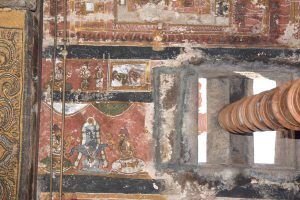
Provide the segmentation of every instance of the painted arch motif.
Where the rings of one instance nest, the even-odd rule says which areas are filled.
[[[145,174],[145,167],[151,162],[153,157],[151,148],[152,140],[149,131],[145,130],[145,110],[147,106],[145,103],[133,103],[120,114],[113,116],[102,112],[94,106],[90,104],[84,107],[70,115],[66,115],[65,146],[65,174],[72,174],[91,173],[96,174],[123,174],[138,175]],[[50,107],[43,101],[41,113],[41,129],[39,159],[39,169],[40,173],[49,173],[49,163],[46,161],[49,156],[49,138],[50,124],[45,122],[50,122]],[[54,123],[57,125],[58,135],[61,128],[60,120],[62,115],[56,112],[54,114]]]

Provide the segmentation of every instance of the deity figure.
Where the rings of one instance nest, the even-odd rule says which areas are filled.
[[[106,172],[105,168],[109,165],[108,164],[105,153],[105,149],[107,146],[107,144],[101,144],[100,133],[100,129],[99,125],[93,117],[89,117],[84,124],[82,128],[82,140],[81,145],[76,146],[71,149],[70,156],[72,156],[75,151],[78,151],[79,153],[74,165],[78,167],[81,162],[81,170],[83,171],[94,172]]]
[[[53,130],[52,139],[53,137],[52,148],[52,152],[55,154],[60,154],[61,150],[61,129],[55,124],[54,123],[52,130]]]
[[[226,1],[217,1],[216,6],[216,14],[219,16],[224,16],[228,14],[229,8],[229,3]]]
[[[104,76],[104,72],[102,67],[101,65],[97,67],[96,70],[96,78],[95,76],[96,80],[96,88],[102,89],[103,88]]]
[[[51,87],[49,83],[48,85],[47,83],[46,88],[43,92],[43,97],[46,102],[50,102],[51,100]]]
[[[58,172],[60,171],[61,155],[62,151],[61,144],[61,137],[62,131],[57,124],[54,124],[52,128],[52,149],[49,150],[52,151],[52,161],[53,165],[52,168],[54,172]],[[51,163],[50,165],[51,161],[50,155],[45,158],[41,160],[41,164],[42,163],[46,165],[46,170],[49,171],[50,171]],[[65,171],[69,169],[70,169],[71,165],[72,165],[70,161],[64,155],[64,159],[63,170]]]
[[[89,85],[89,79],[91,75],[91,73],[89,69],[88,65],[83,65],[80,70],[80,75],[82,79],[81,86],[82,89],[88,89]]]
[[[120,132],[120,139],[118,147],[120,154],[120,159],[124,160],[133,158],[134,147],[131,144],[128,139],[128,130],[126,129],[121,129]]]
[[[64,74],[63,66],[61,65],[63,65],[61,61],[56,61],[55,71],[54,82],[54,89],[56,90],[60,90],[62,86],[63,82]],[[50,83],[49,84],[50,86]]]
[[[134,69],[131,69],[128,74],[129,76],[129,85],[134,86],[141,86],[142,78],[141,74],[138,70]]]
[[[115,70],[112,73],[112,86],[124,86],[128,85],[128,74],[119,72]]]
[[[136,174],[142,172],[145,165],[144,161],[138,158],[135,158],[134,155],[135,151],[134,147],[129,140],[129,133],[127,129],[128,128],[124,128],[120,130],[120,138],[118,146],[118,148],[120,155],[120,159],[115,161],[112,165],[112,171],[116,173],[125,174]]]

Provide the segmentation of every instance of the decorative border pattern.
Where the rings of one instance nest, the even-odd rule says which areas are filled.
[[[300,26],[300,2],[299,0],[297,1],[291,1],[291,12],[290,21],[294,24],[295,24],[298,29],[299,30]],[[299,31],[295,34],[295,37],[299,39],[300,37],[300,31]]]
[[[69,44],[90,45],[102,45],[143,46],[153,47],[154,50],[160,51],[167,47],[174,46],[185,43],[190,43],[195,47],[203,47],[207,48],[216,47],[236,47],[247,48],[251,47],[262,48],[268,48],[272,47],[281,48],[285,48],[289,45],[278,41],[278,37],[283,34],[284,29],[287,24],[284,22],[278,24],[284,13],[290,10],[291,5],[274,2],[267,0],[262,0],[255,2],[244,0],[233,1],[229,0],[230,5],[228,15],[230,24],[214,25],[180,24],[142,22],[118,22],[116,8],[119,1],[115,0],[106,6],[106,10],[101,12],[95,11],[92,15],[103,14],[110,17],[106,19],[96,21],[81,16],[92,17],[77,7],[85,4],[70,0],[70,10],[76,17],[69,25]],[[45,21],[45,33],[52,35],[54,25],[52,16],[46,12],[45,15],[50,15]],[[63,24],[59,23],[59,33]],[[51,3],[47,2],[48,8]],[[211,9],[216,6],[213,5]]]
[[[23,70],[23,29],[4,28],[0,27],[0,178],[0,199],[10,200],[11,199],[18,199],[18,193],[20,181],[20,177],[22,149],[22,132],[21,128],[22,124],[22,112],[23,90],[22,86],[24,73]]]

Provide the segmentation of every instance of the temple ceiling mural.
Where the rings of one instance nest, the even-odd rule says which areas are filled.
[[[144,170],[145,165],[151,161],[153,156],[150,149],[152,142],[148,130],[145,130],[145,118],[144,114],[146,107],[142,104],[135,103],[129,106],[116,108],[112,112],[120,111],[116,114],[110,115],[100,111],[95,105],[90,104],[80,108],[70,107],[75,112],[66,115],[66,122],[67,126],[66,131],[65,162],[64,166],[65,174],[79,174],[90,173],[100,175],[115,175],[113,174],[134,175],[144,177],[149,177]],[[49,159],[49,141],[50,137],[49,133],[50,127],[45,121],[50,121],[50,107],[45,103],[43,103],[41,112],[42,114],[42,127],[40,145],[40,172],[45,173],[49,172],[50,164]],[[53,143],[54,163],[54,169],[59,173],[60,145],[61,123],[60,121],[61,113],[56,112],[54,117],[53,132],[55,138]],[[54,158],[57,154],[57,159]]]
[[[179,149],[174,149],[177,131],[170,128],[177,125],[177,117],[176,96],[180,87],[184,87],[180,80],[186,76],[167,71],[162,74],[155,74],[155,69],[179,58],[182,52],[190,47],[267,48],[294,48],[300,46],[299,23],[299,11],[300,1],[242,0],[93,0],[71,0],[65,1],[45,0],[44,5],[43,56],[42,65],[39,156],[38,157],[38,183],[40,187],[39,199],[59,198],[62,194],[68,199],[165,199],[164,191],[167,180],[160,176],[155,167],[157,163],[164,164],[179,162],[174,156]],[[207,132],[208,111],[204,108],[206,104],[206,92],[199,89],[205,86],[198,82],[198,123],[196,127],[199,135]],[[168,110],[156,118],[164,120],[160,129],[155,130],[154,115],[160,115],[157,109]],[[180,152],[188,163],[191,156],[186,152]],[[155,135],[160,131],[162,135],[157,139]],[[161,91],[154,91],[155,86],[160,87]]]
[[[190,0],[166,0],[162,1],[120,0],[95,1],[91,0],[70,0],[68,3],[68,39],[70,44],[93,44],[126,45],[151,46],[158,49],[162,47],[187,44],[188,43],[193,46],[208,47],[274,47],[278,48],[287,47],[295,47],[299,46],[299,1],[287,0],[274,1],[266,0],[253,0],[249,1],[241,0],[202,0],[198,1]],[[45,1],[44,35],[53,36],[54,22],[53,14],[54,12],[54,0]],[[51,45],[50,37],[45,37],[44,46]],[[62,32],[62,22],[59,20],[59,37]],[[62,1],[59,1],[59,9],[61,15],[62,8]],[[60,14],[58,19],[63,19]]]
[[[0,199],[6,200],[23,199],[59,200],[89,199],[112,200],[172,200],[209,199],[229,197],[231,193],[238,196],[245,191],[253,198],[266,198],[286,199],[282,197],[300,199],[299,183],[300,155],[298,130],[283,126],[277,129],[274,163],[270,165],[256,165],[254,135],[250,126],[244,135],[232,133],[245,129],[242,124],[247,121],[239,119],[235,101],[253,94],[253,80],[257,78],[271,79],[279,85],[299,78],[300,28],[300,0],[43,0],[1,0],[0,9]],[[268,117],[270,97],[278,93],[264,92],[254,108]],[[295,85],[290,91],[280,92],[279,104],[284,101],[295,103],[300,93]],[[282,106],[293,111],[291,115],[282,113],[291,120],[296,111],[286,103]],[[274,129],[267,122],[265,127],[254,127],[253,131]],[[238,127],[236,131],[229,126],[231,122]],[[284,98],[285,93],[293,98]],[[292,86],[287,84],[280,89]]]

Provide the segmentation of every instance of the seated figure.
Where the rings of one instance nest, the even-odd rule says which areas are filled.
[[[112,165],[112,171],[116,173],[125,174],[134,174],[142,172],[145,165],[144,161],[140,159],[134,157],[134,148],[128,139],[129,134],[128,130],[125,128],[120,130],[120,138],[118,146],[118,148],[120,155],[120,159],[115,161]]]

